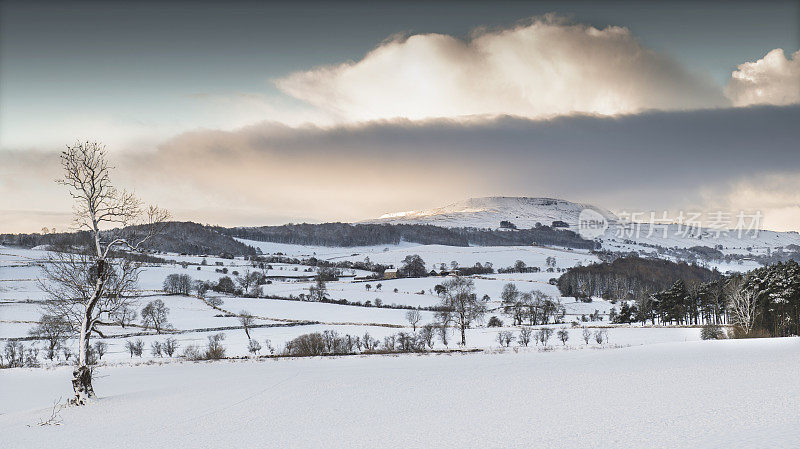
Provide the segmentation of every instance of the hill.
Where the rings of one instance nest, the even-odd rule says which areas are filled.
[[[559,222],[566,224],[570,228],[576,228],[579,214],[585,209],[593,209],[611,221],[616,221],[616,216],[609,211],[591,205],[550,198],[512,197],[485,197],[483,198],[472,198],[437,208],[427,210],[387,213],[376,219],[363,221],[363,223],[422,224],[456,228],[466,227],[495,229],[501,227],[501,221],[511,223],[518,228],[534,228],[537,224],[550,226]]]
[[[151,251],[177,253],[242,256],[257,254],[255,249],[242,243],[212,227],[192,222],[168,222],[161,234],[145,242],[144,249]],[[88,244],[89,233],[84,230],[79,232],[43,234],[38,233],[24,234],[0,234],[0,244],[30,248],[41,246],[78,246]],[[125,228],[105,232],[120,233],[134,237],[145,233],[144,229],[139,226],[130,226]]]

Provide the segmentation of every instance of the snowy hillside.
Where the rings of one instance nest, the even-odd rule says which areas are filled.
[[[475,198],[428,210],[389,213],[366,223],[425,224],[451,228],[460,227],[499,228],[501,221],[509,221],[521,229],[534,227],[538,223],[549,226],[555,221],[562,221],[571,229],[590,239],[596,238],[604,250],[617,251],[642,251],[651,252],[656,247],[685,249],[697,246],[716,247],[724,254],[763,256],[773,253],[777,249],[800,245],[800,235],[796,232],[779,232],[746,228],[752,224],[746,221],[742,229],[735,229],[736,217],[732,215],[726,223],[730,226],[714,226],[708,217],[694,225],[677,223],[654,217],[651,223],[651,213],[642,213],[623,219],[606,209],[592,205],[550,198],[508,197]],[[580,221],[582,212],[587,209],[596,212],[605,219],[607,227],[596,235],[581,233]]]
[[[576,227],[580,212],[586,208],[595,210],[612,221],[616,220],[615,216],[609,211],[590,205],[549,198],[509,197],[487,197],[483,198],[473,198],[451,204],[446,206],[428,210],[388,213],[375,220],[365,221],[369,223],[417,224],[427,224],[445,227],[499,228],[500,221],[510,221],[519,228],[532,228],[538,223],[549,226],[555,221],[563,221],[571,227]]]

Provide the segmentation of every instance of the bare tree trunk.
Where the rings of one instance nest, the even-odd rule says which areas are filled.
[[[71,402],[75,405],[84,405],[88,399],[95,396],[92,384],[92,376],[91,369],[88,365],[89,339],[89,331],[88,327],[89,317],[89,311],[82,320],[80,331],[79,340],[78,366],[73,372],[73,377],[72,384],[75,395]]]
[[[77,361],[79,366],[83,366],[87,365],[88,355],[89,340],[88,335],[88,323],[89,319],[87,315],[85,314],[82,320],[79,332],[79,350],[78,357]]]
[[[71,403],[75,405],[85,405],[87,399],[95,397],[95,396],[92,384],[92,377],[91,368],[85,365],[79,365],[73,372],[73,376],[72,385],[76,396],[72,399]]]
[[[104,286],[103,277],[104,262],[101,258],[97,264],[97,271],[98,279],[95,288],[94,297],[89,301],[81,323],[79,338],[79,343],[78,366],[73,372],[73,378],[72,382],[75,395],[72,401],[74,405],[84,405],[87,399],[95,397],[94,391],[92,385],[92,372],[88,362],[91,327],[94,323],[91,321],[95,306]]]

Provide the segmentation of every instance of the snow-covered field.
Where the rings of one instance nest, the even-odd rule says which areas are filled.
[[[95,386],[101,398],[90,406],[61,410],[61,426],[37,426],[38,421],[49,416],[49,405],[64,394],[69,368],[1,370],[0,380],[0,431],[3,448],[70,447],[77,441],[83,447],[147,448],[166,447],[527,447],[796,447],[800,434],[797,418],[797,399],[800,393],[796,367],[800,366],[800,342],[797,338],[673,343],[604,350],[569,350],[437,355],[370,356],[105,367],[98,370]]]
[[[320,247],[286,244],[237,239],[242,242],[259,249],[266,254],[282,253],[294,257],[315,257],[333,261],[363,261],[367,256],[372,262],[400,267],[405,256],[416,254],[422,257],[429,269],[438,268],[443,262],[448,268],[453,261],[464,267],[490,262],[496,269],[512,266],[517,260],[521,260],[529,266],[545,267],[545,262],[548,257],[556,258],[557,267],[568,268],[580,264],[590,264],[598,261],[597,257],[584,250],[562,249],[530,246],[458,247],[439,245],[423,245],[405,242],[398,245],[382,245],[363,247],[338,248],[334,247]]]
[[[506,321],[506,327],[477,326],[466,331],[468,354],[390,355],[190,362],[177,357],[155,357],[149,350],[151,343],[171,337],[178,341],[178,354],[189,345],[204,346],[209,336],[222,332],[227,356],[247,357],[248,337],[235,314],[245,310],[256,318],[249,337],[280,352],[286,342],[302,334],[331,330],[344,334],[382,338],[413,329],[404,316],[408,310],[225,295],[219,309],[196,297],[165,295],[161,289],[164,278],[174,272],[214,283],[223,275],[253,269],[249,261],[196,256],[163,255],[179,263],[144,267],[140,277],[137,310],[156,298],[165,301],[174,333],[157,335],[142,328],[138,318],[132,327],[104,326],[108,351],[96,368],[95,387],[100,399],[88,407],[63,409],[61,426],[37,426],[55,400],[69,398],[71,367],[43,360],[43,368],[0,369],[0,446],[32,448],[75,440],[79,434],[85,447],[385,447],[535,447],[684,446],[786,446],[800,437],[795,411],[800,390],[795,378],[800,359],[800,341],[793,339],[700,342],[699,328],[616,326],[606,322],[612,303],[596,298],[589,304],[562,297],[567,323],[548,326],[569,331],[566,345],[552,337],[545,351],[539,346],[500,348],[498,331],[519,332],[499,310],[500,293],[505,283],[513,283],[522,291],[538,290],[559,298],[558,288],[548,282],[569,267],[598,261],[590,252],[537,247],[455,247],[409,244],[352,248],[309,247],[247,241],[264,253],[337,260],[365,260],[398,266],[407,255],[420,254],[429,268],[454,261],[463,266],[489,262],[497,269],[521,260],[542,272],[474,276],[476,294],[490,296],[490,314]],[[40,318],[45,297],[37,281],[48,254],[43,250],[0,247],[0,340],[25,337]],[[440,302],[433,288],[446,279],[439,277],[356,282],[351,276],[327,283],[330,299],[427,308]],[[263,287],[266,296],[294,298],[307,294],[312,282],[298,277],[313,275],[315,269],[300,265],[274,264],[267,274],[276,278]],[[574,320],[596,332],[605,331],[606,342],[583,341],[581,328],[570,325]],[[144,344],[144,355],[131,357],[124,344],[140,338]],[[447,348],[437,339],[434,350],[453,349],[458,336],[452,334]],[[582,323],[581,316],[598,312],[604,321]],[[422,310],[420,325],[434,321],[433,312]],[[555,267],[548,273],[547,258],[555,258]]]
[[[226,267],[228,275],[254,268],[242,258],[231,260],[169,254],[162,257],[190,264],[186,269],[180,263],[145,267],[139,277],[139,287],[144,295],[135,302],[137,310],[156,298],[162,300],[169,309],[169,321],[176,333],[157,335],[142,329],[137,319],[134,327],[104,326],[103,331],[108,347],[103,363],[138,362],[155,358],[149,352],[150,344],[171,337],[176,339],[180,350],[189,345],[205,345],[208,336],[224,333],[226,352],[228,356],[247,356],[248,338],[235,315],[245,311],[254,316],[256,325],[250,336],[263,344],[268,340],[278,352],[288,340],[309,332],[334,330],[340,334],[363,335],[367,333],[378,340],[401,331],[413,330],[405,317],[407,310],[261,298],[223,296],[223,303],[217,310],[196,297],[163,295],[162,282],[171,273],[187,274],[195,279],[214,282],[225,275],[219,271]],[[461,265],[491,262],[495,267],[511,266],[517,259],[543,271],[536,273],[494,274],[476,277],[474,281],[477,294],[490,296],[490,316],[498,316],[507,321],[499,309],[500,292],[506,283],[514,283],[522,291],[538,290],[558,298],[558,289],[548,281],[572,266],[598,261],[589,252],[537,247],[472,247],[468,248],[413,244],[352,248],[328,248],[243,241],[259,248],[266,254],[280,253],[298,257],[314,256],[331,260],[363,260],[366,256],[375,262],[399,265],[408,254],[420,254],[430,268],[435,264],[457,262]],[[46,299],[37,282],[41,270],[36,264],[46,263],[47,251],[3,247],[0,251],[0,339],[26,337],[42,313],[42,304]],[[351,277],[327,283],[329,297],[334,300],[415,307],[432,307],[441,302],[433,288],[445,280],[439,276],[425,278],[354,282]],[[666,329],[614,328],[608,334],[613,344],[636,345],[652,342],[698,340],[698,329]],[[263,286],[264,295],[290,298],[308,294],[311,281],[292,279],[292,274],[307,276],[309,267],[300,265],[273,264],[267,275],[289,276]],[[566,322],[581,321],[581,316],[598,312],[605,320],[586,324],[607,327],[607,315],[613,305],[598,298],[592,303],[575,302],[574,298],[560,298],[566,309]],[[488,328],[481,326],[467,331],[467,346],[473,348],[497,347],[496,334],[503,329],[518,332],[517,328]],[[125,347],[127,341],[142,339],[146,348],[142,357],[131,358]],[[579,346],[580,329],[570,329],[570,345]],[[434,320],[433,312],[422,310],[420,326]],[[546,260],[549,256],[556,260],[555,272],[547,272]],[[553,328],[571,328],[570,324],[561,324]],[[434,348],[447,349],[437,341]],[[199,265],[204,258],[209,265]]]
[[[169,254],[163,256],[179,263],[144,267],[138,280],[143,295],[136,303],[137,310],[156,298],[162,300],[169,309],[169,321],[176,333],[156,335],[142,328],[138,319],[132,327],[104,326],[108,351],[101,362],[111,364],[163,359],[150,355],[150,344],[171,337],[177,340],[180,351],[188,345],[205,345],[208,336],[224,333],[226,352],[229,356],[247,356],[248,339],[236,315],[245,310],[256,318],[250,336],[263,344],[267,341],[279,352],[285,343],[301,334],[326,330],[361,336],[367,333],[378,340],[401,331],[413,330],[405,317],[407,310],[262,298],[222,296],[223,303],[217,310],[196,297],[163,295],[162,282],[171,273],[187,274],[197,280],[215,282],[224,275],[220,270],[227,269],[228,275],[254,268],[245,260]],[[399,266],[406,255],[419,254],[430,268],[454,261],[463,266],[489,262],[496,268],[513,265],[518,259],[543,271],[535,273],[493,274],[474,277],[476,294],[490,297],[488,317],[497,316],[507,322],[500,309],[500,293],[505,283],[513,283],[522,291],[538,290],[558,298],[559,290],[548,282],[569,267],[597,262],[597,257],[585,251],[538,247],[453,247],[404,243],[399,245],[347,248],[313,247],[242,240],[268,254],[283,254],[299,258],[312,256],[333,261],[370,259],[374,262]],[[3,247],[0,251],[0,339],[26,337],[39,320],[46,297],[39,288],[40,264],[47,262],[46,250]],[[441,302],[433,288],[445,280],[441,277],[355,282],[349,277],[327,283],[329,297],[334,300],[413,307],[432,307]],[[612,344],[627,346],[664,342],[694,341],[699,339],[699,330],[695,328],[656,328],[618,327],[606,329]],[[298,298],[309,293],[310,281],[292,277],[313,275],[315,268],[300,265],[272,264],[269,276],[286,276],[262,287],[266,297]],[[608,327],[607,316],[613,305],[596,297],[592,303],[577,302],[572,298],[562,297],[561,301],[566,310],[565,324],[550,326],[569,329],[571,347],[594,346],[595,342],[581,344],[580,329],[573,329],[570,323],[597,312],[604,321],[584,323],[591,327]],[[519,329],[511,327],[493,328],[480,326],[467,330],[467,346],[471,348],[497,348],[497,332],[506,330],[518,333]],[[125,347],[127,341],[142,339],[146,348],[142,357],[131,358]],[[434,320],[433,312],[422,310],[420,326]],[[555,259],[555,267],[548,273],[547,258]],[[435,349],[447,349],[437,340]]]

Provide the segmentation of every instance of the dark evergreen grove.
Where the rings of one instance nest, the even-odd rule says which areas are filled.
[[[780,262],[744,273],[738,273],[724,276],[717,272],[696,266],[662,260],[629,257],[583,267],[571,268],[559,278],[558,285],[562,295],[583,298],[597,295],[613,301],[620,301],[619,310],[612,311],[611,320],[616,323],[671,324],[685,325],[730,324],[738,328],[745,324],[749,330],[744,336],[783,336],[800,335],[800,265],[797,261]]]
[[[611,262],[605,262],[570,268],[558,279],[558,285],[561,295],[580,299],[594,296],[614,300],[639,300],[669,287],[679,280],[696,283],[708,282],[721,277],[720,273],[702,267],[681,262],[677,263],[662,259],[641,258],[636,256],[619,258]]]
[[[178,253],[240,256],[245,255],[254,255],[258,252],[254,248],[242,243],[212,227],[192,222],[177,222],[173,221],[165,223],[162,233],[149,240],[142,246],[142,250]],[[86,230],[76,232],[52,233],[10,234],[0,234],[0,243],[13,246],[20,246],[29,248],[41,245],[48,245],[56,247],[72,247],[85,246],[91,243],[90,233]],[[123,235],[129,238],[136,238],[144,233],[145,229],[140,226],[130,226],[115,231],[115,235]],[[105,231],[100,233],[104,235],[110,231]]]
[[[794,260],[784,263],[780,263],[756,269],[748,273],[744,279],[745,288],[751,289],[755,292],[757,313],[755,320],[755,327],[765,330],[774,336],[800,335],[800,264]]]
[[[528,229],[509,230],[466,228],[447,228],[430,225],[386,224],[357,224],[337,223],[307,224],[286,224],[288,225],[239,228],[218,228],[219,232],[244,239],[281,243],[327,246],[365,246],[387,244],[397,244],[403,241],[424,244],[438,244],[452,246],[503,246],[550,245],[581,249],[596,249],[596,243],[582,238],[576,233],[568,230],[555,229],[548,226],[540,226]]]
[[[509,230],[467,228],[448,228],[426,225],[325,223],[321,224],[291,224],[276,226],[226,228],[189,222],[167,222],[163,233],[149,241],[144,249],[152,251],[200,254],[241,256],[258,254],[255,248],[237,241],[234,237],[258,241],[306,245],[345,247],[397,244],[403,241],[424,244],[435,244],[464,247],[469,245],[494,246],[552,245],[580,249],[595,249],[595,242],[583,239],[575,232],[542,226],[529,229]],[[86,231],[64,233],[0,234],[0,243],[14,246],[33,247],[41,245],[66,246],[79,246],[87,244],[89,235]],[[143,231],[132,225],[123,229],[126,235],[136,236]]]

